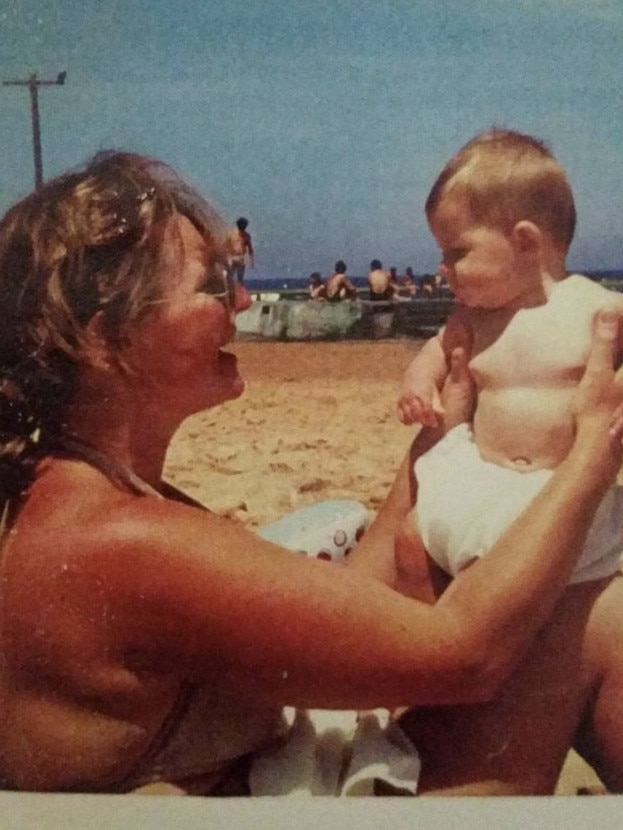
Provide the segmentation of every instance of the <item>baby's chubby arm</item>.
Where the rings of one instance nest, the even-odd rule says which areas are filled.
[[[430,427],[436,427],[439,423],[443,410],[439,396],[439,392],[448,373],[446,357],[442,344],[440,332],[437,336],[429,339],[408,367],[404,374],[397,404],[398,417],[401,422],[408,425],[418,423]]]
[[[461,313],[455,311],[448,319],[446,326],[441,329],[436,336],[428,340],[410,364],[404,374],[397,404],[398,419],[406,425],[417,423],[430,427],[437,427],[443,423],[444,409],[441,402],[439,393],[449,373],[449,355],[458,347],[464,349],[469,359],[471,348],[471,336]]]

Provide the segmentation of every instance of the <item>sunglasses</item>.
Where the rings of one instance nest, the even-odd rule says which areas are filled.
[[[235,309],[236,293],[236,279],[226,266],[220,263],[215,263],[212,267],[211,273],[207,276],[200,289],[204,293],[211,297],[220,301],[230,310]]]
[[[196,290],[222,303],[229,312],[234,311],[236,307],[236,280],[229,272],[227,268],[219,263],[216,263],[211,266],[211,270],[198,285]],[[162,298],[148,301],[145,305],[149,307],[171,303],[171,298]]]

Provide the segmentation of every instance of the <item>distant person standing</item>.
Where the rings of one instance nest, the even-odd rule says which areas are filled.
[[[367,277],[369,289],[369,299],[375,301],[392,300],[395,293],[395,287],[392,283],[391,278],[389,273],[383,269],[381,261],[375,258],[370,264],[370,270]]]
[[[248,226],[248,220],[244,217],[239,217],[236,221],[236,228],[232,229],[228,235],[226,241],[226,246],[229,275],[234,277],[241,285],[244,281],[246,264],[248,255],[250,267],[254,269],[254,251],[250,234],[246,230]]]
[[[335,264],[334,272],[328,279],[326,285],[326,299],[330,302],[337,302],[346,299],[355,299],[357,295],[357,291],[356,287],[346,275],[347,267],[345,261],[339,260]]]

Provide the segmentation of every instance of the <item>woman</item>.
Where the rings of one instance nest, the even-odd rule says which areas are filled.
[[[592,513],[622,461],[623,448],[607,429],[621,399],[623,379],[611,380],[613,321],[603,320],[578,402],[576,445],[540,497],[486,558],[467,571],[435,607],[395,593],[394,539],[412,500],[406,458],[386,503],[360,545],[351,569],[292,555],[232,522],[202,509],[160,480],[167,446],[178,425],[190,414],[240,396],[244,387],[234,356],[225,350],[235,333],[235,315],[251,302],[244,288],[227,280],[218,240],[222,226],[216,214],[164,164],[126,153],[97,156],[85,170],[59,177],[15,206],[0,223],[0,356],[0,493],[4,504],[1,571],[0,767],[7,786],[29,790],[125,791],[162,777],[190,791],[222,794],[248,758],[276,737],[282,705],[338,709],[481,701],[493,698],[556,603],[579,554]],[[450,392],[462,392],[460,354]]]

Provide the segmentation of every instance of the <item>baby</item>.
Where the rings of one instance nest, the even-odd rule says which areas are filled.
[[[451,577],[487,551],[544,485],[555,466],[565,457],[573,441],[572,403],[577,384],[584,372],[594,318],[599,309],[623,310],[623,298],[582,276],[566,274],[565,258],[574,233],[576,215],[572,193],[563,169],[540,141],[512,131],[495,129],[473,138],[443,169],[427,198],[426,211],[429,226],[442,252],[441,273],[456,296],[457,306],[438,336],[428,341],[406,371],[398,404],[399,417],[405,424],[443,425],[439,392],[447,375],[450,355],[458,346],[466,350],[476,390],[472,422],[454,428],[414,465],[417,483],[416,528],[427,553]],[[608,576],[618,570],[622,549],[623,491],[618,487],[606,494],[571,582],[582,582]]]

